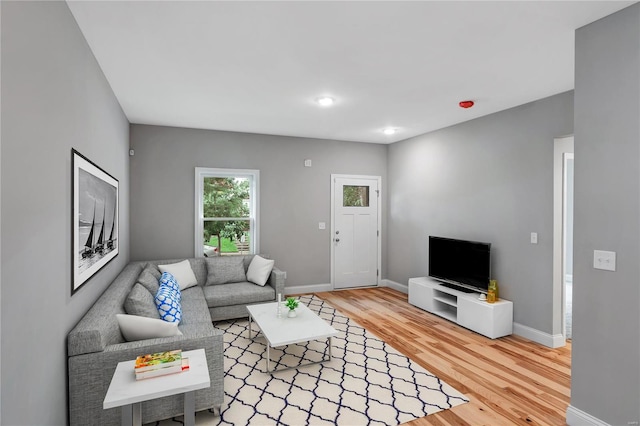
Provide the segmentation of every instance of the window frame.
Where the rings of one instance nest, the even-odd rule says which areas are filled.
[[[204,224],[205,220],[247,220],[247,218],[204,218],[203,197],[204,179],[218,177],[227,178],[232,177],[249,179],[250,185],[249,222],[250,226],[249,235],[249,254],[255,254],[259,253],[259,179],[260,174],[259,170],[249,169],[235,169],[195,167],[195,232],[194,236],[195,252],[195,257],[204,257],[204,247],[203,240]]]

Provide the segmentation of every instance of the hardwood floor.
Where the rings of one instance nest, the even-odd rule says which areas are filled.
[[[463,328],[455,324],[408,304],[407,295],[389,288],[375,288],[315,293],[320,297],[401,352],[467,396],[471,402],[407,423],[412,426],[431,425],[565,425],[565,413],[570,400],[570,375],[571,345],[556,349],[551,349],[514,335],[492,340]]]

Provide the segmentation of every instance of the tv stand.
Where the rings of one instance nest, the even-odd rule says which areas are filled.
[[[492,339],[512,334],[513,324],[513,306],[512,302],[502,299],[492,304],[479,300],[480,293],[466,293],[457,289],[446,287],[439,282],[426,277],[409,278],[409,303]]]

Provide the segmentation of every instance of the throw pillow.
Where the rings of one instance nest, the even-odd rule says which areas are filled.
[[[151,268],[146,267],[137,278],[137,282],[150,292],[153,297],[157,291],[159,286],[159,282],[160,274],[157,278],[151,270]]]
[[[160,318],[165,321],[179,323],[182,315],[179,292],[167,285],[161,285],[155,297],[155,302]]]
[[[265,259],[260,256],[256,255],[252,260],[247,271],[247,280],[261,286],[265,285],[269,277],[274,265],[275,261]]]
[[[184,290],[187,288],[197,285],[197,280],[188,260],[184,260],[184,261],[173,264],[165,265],[158,265],[161,272],[168,272],[172,274],[175,278],[180,286],[180,290]]]
[[[150,262],[148,262],[145,266],[145,268],[144,269],[148,271],[158,280],[160,279],[161,273],[157,266],[154,264]]]
[[[178,323],[172,323],[164,321],[160,319],[149,318],[140,316],[121,314],[116,314],[117,320],[122,334],[126,341],[132,341],[182,335],[181,331],[178,328]]]
[[[205,259],[207,266],[208,273],[206,285],[225,284],[225,283],[246,281],[246,275],[243,263],[243,256],[222,256],[218,257]]]
[[[177,292],[177,296],[178,301],[181,301],[181,295],[180,288],[178,283],[173,275],[167,272],[163,272],[161,277],[159,281],[159,286],[166,286],[173,290]],[[157,289],[156,292],[157,294]]]
[[[160,318],[154,300],[154,295],[150,293],[147,289],[140,284],[136,283],[125,300],[124,307],[126,313],[130,315],[134,315],[158,319]]]

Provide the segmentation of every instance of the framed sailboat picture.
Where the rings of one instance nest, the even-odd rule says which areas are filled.
[[[119,181],[77,151],[72,148],[73,179],[72,248],[72,294],[76,292],[82,285],[114,258],[119,254],[118,233]]]

